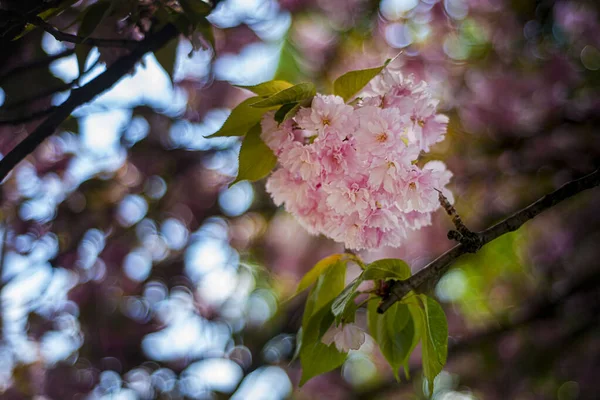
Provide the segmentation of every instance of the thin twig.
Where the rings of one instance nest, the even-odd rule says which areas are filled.
[[[27,22],[43,29],[58,40],[78,44],[84,44],[96,47],[116,47],[129,49],[133,50],[139,45],[139,41],[124,39],[113,39],[91,38],[87,38],[62,32],[40,18],[39,17],[27,18]]]
[[[63,58],[67,57],[75,53],[75,49],[68,49],[59,53],[43,58],[32,61],[15,67],[7,71],[2,75],[0,77],[0,84],[15,75],[22,74],[34,69],[45,67],[57,60]]]
[[[54,94],[60,92],[66,91],[71,89],[81,81],[83,77],[91,71],[100,63],[99,57],[89,68],[72,81],[61,84],[47,89],[32,96],[17,101],[11,102],[7,104],[0,107],[0,111],[4,111],[4,112],[16,109],[29,104],[30,103],[40,99]]]
[[[526,222],[562,201],[583,191],[600,185],[600,168],[594,172],[581,178],[567,183],[557,190],[541,198],[535,202],[495,225],[479,233],[482,246],[505,234],[516,230]],[[447,271],[452,262],[469,250],[465,245],[459,244],[440,256],[407,280],[395,281],[391,284],[387,296],[383,298],[378,308],[378,312],[383,313],[412,290],[418,291],[427,284],[435,282]]]
[[[0,181],[4,179],[17,164],[33,151],[47,138],[52,135],[57,127],[78,107],[90,101],[103,92],[111,87],[125,75],[133,69],[146,53],[157,50],[176,37],[178,32],[174,25],[168,24],[156,33],[147,37],[129,54],[120,58],[101,74],[81,88],[73,89],[68,99],[55,109],[53,113],[28,136],[6,155],[0,162]]]

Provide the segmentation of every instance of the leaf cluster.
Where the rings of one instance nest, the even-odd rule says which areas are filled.
[[[410,267],[403,261],[398,259],[382,259],[365,265],[357,256],[349,254],[335,254],[320,261],[303,277],[296,291],[296,295],[311,287],[306,302],[302,324],[298,337],[296,354],[302,365],[301,385],[313,377],[341,366],[347,358],[347,354],[338,351],[334,345],[327,346],[321,340],[326,331],[332,326],[353,322],[359,307],[355,300],[362,293],[358,288],[364,281],[374,281],[375,286],[384,284],[388,280],[405,280],[411,277]],[[368,292],[367,305],[367,319],[368,331],[393,370],[396,379],[400,380],[399,370],[403,368],[408,379],[409,359],[417,344],[421,343],[422,362],[424,375],[429,385],[429,393],[433,393],[433,381],[446,364],[448,344],[448,327],[444,311],[436,300],[426,295],[411,293],[402,300],[396,303],[384,314],[377,313],[379,298],[376,294],[377,290]],[[355,262],[363,269],[359,276],[345,286],[347,262]]]

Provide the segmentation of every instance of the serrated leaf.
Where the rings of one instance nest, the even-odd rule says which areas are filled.
[[[92,35],[97,27],[104,19],[110,13],[111,7],[111,3],[106,1],[100,1],[93,4],[85,9],[82,18],[78,31],[78,36],[83,38],[87,38]]]
[[[333,89],[334,94],[342,97],[345,101],[349,100],[359,92],[377,75],[386,67],[389,62],[389,59],[385,64],[379,67],[367,69],[351,71],[346,73],[334,80]]]
[[[408,279],[411,275],[411,270],[407,263],[399,259],[381,259],[367,265],[362,276],[364,280],[388,279],[389,278],[403,280]]]
[[[308,83],[301,83],[280,91],[262,100],[260,100],[252,104],[252,107],[261,108],[279,106],[289,103],[301,101],[315,96],[316,92],[314,84],[306,82]]]
[[[446,317],[442,307],[431,297],[424,295],[417,296],[424,307],[412,306],[413,316],[420,315],[421,320],[422,362],[424,375],[428,381],[429,393],[433,393],[433,386],[435,377],[441,372],[447,360],[448,342],[448,329]]]
[[[313,377],[330,371],[342,365],[348,355],[337,350],[335,346],[328,346],[321,342],[322,336],[329,328],[333,322],[334,317],[331,311],[332,300],[326,303],[307,320],[306,324],[303,324],[302,345],[299,356],[302,369],[302,375],[299,385],[301,386]]]
[[[269,96],[289,88],[294,85],[286,81],[280,80],[272,80],[251,86],[244,86],[238,85],[237,87],[248,90],[260,96]]]
[[[285,104],[280,107],[275,113],[274,118],[276,122],[280,124],[285,120],[285,116],[295,107],[299,107],[298,103],[288,103],[290,104]]]
[[[361,276],[356,278],[348,285],[344,289],[334,300],[332,306],[332,312],[335,317],[336,324],[344,320],[344,322],[353,322],[357,307],[354,300],[360,293],[356,290],[362,281]]]
[[[309,293],[304,310],[302,326],[305,328],[304,332],[306,333],[306,325],[310,317],[321,309],[325,304],[330,303],[343,291],[345,284],[346,260],[338,260],[320,275]]]
[[[243,180],[256,181],[263,178],[269,174],[275,166],[277,162],[277,158],[269,147],[264,143],[260,137],[261,129],[260,124],[256,124],[245,136],[242,142],[239,155],[239,162],[238,175],[231,185]]]
[[[155,57],[159,63],[169,76],[169,78],[173,84],[173,77],[177,55],[178,39],[176,38],[167,43],[167,44],[155,52]]]
[[[399,381],[399,371],[402,366],[407,368],[409,357],[417,344],[419,339],[417,330],[410,311],[407,305],[399,302],[395,303],[386,313],[380,315],[377,311],[378,301],[373,300],[368,303],[367,312],[367,316],[369,331],[371,335],[379,346],[382,353],[392,368],[395,378]]]
[[[300,282],[296,290],[296,294],[297,294],[305,290],[316,282],[319,277],[329,268],[335,264],[339,261],[345,259],[346,255],[344,254],[335,254],[322,259],[315,264],[303,277]]]
[[[270,110],[268,109],[252,107],[249,105],[257,101],[258,97],[253,97],[245,100],[235,107],[221,128],[216,132],[206,137],[241,136],[245,135],[248,130],[258,123],[259,123],[264,113]]]
[[[289,119],[294,117],[298,111],[301,107],[304,107],[303,102],[298,102],[300,103],[296,103],[296,105],[289,110],[287,112],[284,116],[281,122],[281,123],[284,122]]]
[[[314,376],[330,371],[342,365],[347,355],[339,351],[333,346],[327,346],[321,342],[322,336],[331,326],[334,321],[334,316],[331,310],[332,304],[337,295],[343,291],[345,284],[346,261],[341,254],[332,256],[320,261],[305,277],[301,283],[305,288],[315,283],[310,292],[305,307],[302,322],[302,339],[299,354],[302,370],[300,386]]]

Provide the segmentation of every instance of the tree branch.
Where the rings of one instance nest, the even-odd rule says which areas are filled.
[[[111,39],[91,38],[87,38],[62,32],[40,18],[39,17],[27,18],[27,22],[41,28],[58,40],[78,44],[84,44],[96,47],[116,47],[130,49],[134,49],[139,45],[139,41],[123,39]]]
[[[546,320],[555,326],[567,326],[567,314],[564,310],[559,318],[559,308],[567,303],[573,296],[583,296],[597,292],[600,285],[600,268],[595,268],[594,270],[572,278],[560,286],[547,289],[531,298],[526,305],[494,322],[493,326],[448,343],[448,356],[449,360],[466,353],[479,351],[482,345],[496,342],[505,335],[514,333],[521,329],[530,329],[531,325],[542,320]],[[399,389],[398,382],[394,379],[384,381],[379,385],[358,394],[357,399],[368,399],[377,398],[390,391]],[[593,315],[597,314],[600,303],[596,302],[589,310]],[[421,370],[421,366],[410,367],[410,376],[414,375]],[[587,318],[586,324],[591,322],[598,324],[597,318]]]
[[[526,222],[562,201],[583,191],[600,185],[600,168],[594,172],[581,178],[567,183],[557,190],[541,198],[535,202],[495,225],[479,233],[482,246],[505,234],[517,230]],[[391,283],[387,297],[383,298],[378,308],[378,313],[383,313],[395,303],[400,300],[411,291],[417,291],[427,284],[436,282],[454,261],[469,250],[465,245],[459,244],[443,254],[408,279]]]
[[[53,134],[55,130],[71,113],[77,107],[90,101],[98,95],[111,87],[126,74],[131,71],[146,53],[158,49],[177,36],[178,32],[175,26],[168,24],[158,32],[141,41],[135,49],[129,54],[120,58],[100,75],[81,88],[73,89],[68,99],[54,110],[55,111],[26,138],[7,154],[0,162],[0,181],[4,179],[12,169],[29,154],[35,150],[45,139]]]
[[[0,112],[4,111],[5,112],[20,108],[38,100],[59,92],[62,92],[73,89],[74,86],[79,84],[83,77],[95,68],[100,62],[99,57],[89,68],[72,81],[63,83],[39,92],[32,96],[6,104],[0,107]],[[49,107],[48,109],[39,111],[33,114],[48,115],[55,107]],[[5,123],[5,120],[0,119],[0,124]]]

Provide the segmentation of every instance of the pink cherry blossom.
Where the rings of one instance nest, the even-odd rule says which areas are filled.
[[[284,147],[292,143],[294,139],[292,120],[288,120],[280,125],[278,125],[274,118],[275,111],[270,111],[264,115],[261,121],[261,138],[265,143],[276,155],[280,154]]]
[[[376,77],[354,106],[346,105],[340,96],[316,95],[310,107],[301,108],[295,117],[279,125],[274,120],[274,112],[266,113],[261,122],[262,138],[278,157],[279,167],[268,180],[266,187],[276,205],[283,205],[286,211],[292,214],[307,231],[313,234],[322,234],[344,244],[348,248],[358,250],[401,245],[406,237],[406,232],[431,224],[431,213],[439,208],[438,189],[452,202],[452,194],[446,187],[452,175],[441,161],[430,161],[421,168],[417,164],[420,154],[444,138],[448,122],[448,117],[436,113],[437,101],[433,99],[425,82],[416,82],[413,77],[404,78],[397,72],[385,70],[380,76]]]
[[[312,108],[304,108],[298,111],[295,119],[299,126],[307,130],[312,130],[318,133],[322,132],[327,128],[345,138],[347,134],[352,132],[356,124],[357,120],[352,107],[345,104],[342,98],[338,96],[317,94],[313,100]]]

